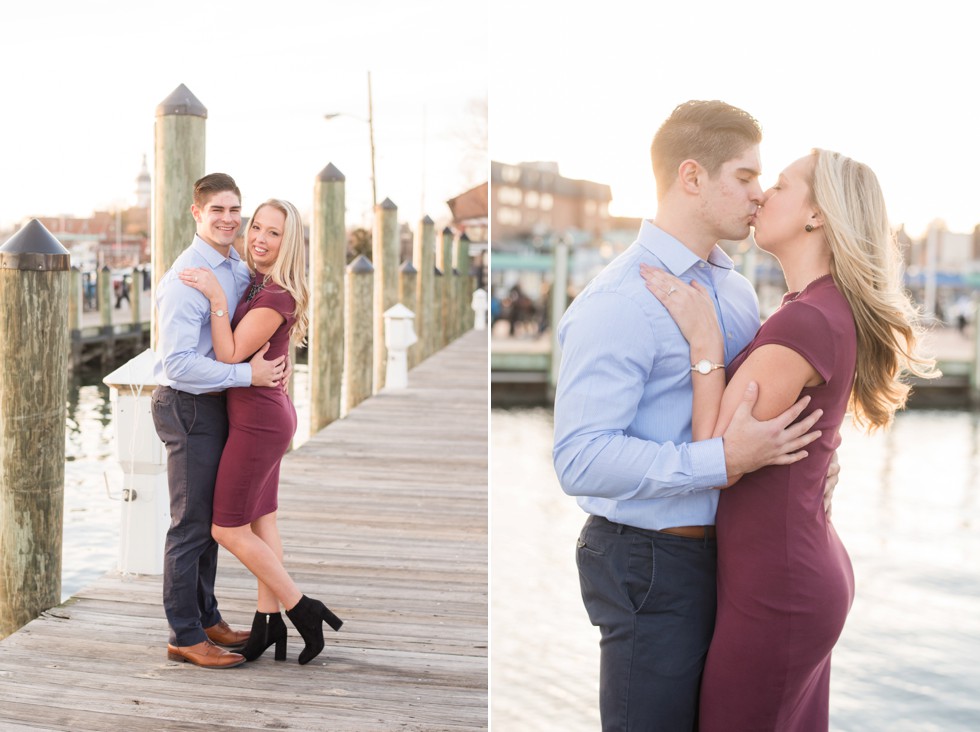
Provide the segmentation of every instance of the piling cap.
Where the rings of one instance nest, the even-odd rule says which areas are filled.
[[[333,163],[329,163],[317,176],[317,180],[325,182],[341,182],[345,181],[345,177],[339,169],[335,167]]]
[[[400,272],[406,274],[417,274],[417,271],[410,259],[406,259],[400,267]]]
[[[355,260],[348,265],[347,270],[356,274],[373,273],[374,269],[370,260],[363,255],[359,255]]]
[[[397,210],[397,206],[391,199],[386,197],[384,201],[378,206],[384,210]]]
[[[407,319],[411,320],[415,318],[415,314],[403,304],[397,302],[395,305],[386,310],[383,314],[385,318],[398,319]]]
[[[67,271],[70,267],[70,253],[37,219],[32,219],[4,244],[0,248],[0,269],[11,269],[41,271]]]
[[[195,116],[207,119],[207,111],[203,104],[196,98],[184,84],[180,84],[157,108],[156,116],[178,115]]]
[[[421,222],[423,226],[424,225],[433,225],[434,223],[430,216],[426,215],[425,215]]]

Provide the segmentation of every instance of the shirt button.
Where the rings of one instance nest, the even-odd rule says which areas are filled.
[[[732,332],[728,332],[727,335],[727,336],[729,339],[733,339],[733,337],[734,337]]]
[[[699,265],[700,268],[704,268],[707,266],[705,262],[700,262]]]

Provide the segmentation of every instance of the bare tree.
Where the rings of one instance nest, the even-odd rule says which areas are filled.
[[[460,162],[460,170],[466,181],[466,185],[476,185],[487,180],[489,167],[488,148],[488,98],[484,96],[480,98],[472,98],[466,102],[466,112],[461,126],[456,135],[463,151],[463,156]]]
[[[348,232],[347,261],[348,264],[360,255],[364,255],[369,261],[372,257],[372,232],[367,229],[358,227]]]

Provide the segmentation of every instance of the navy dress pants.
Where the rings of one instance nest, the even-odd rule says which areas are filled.
[[[598,516],[589,516],[578,539],[577,558],[583,600],[592,624],[600,628],[600,709],[603,732],[691,732],[696,729],[700,679],[713,629],[715,616],[717,547],[714,539],[693,539],[616,524]]]
[[[218,546],[211,536],[211,523],[215,478],[228,433],[225,395],[196,395],[161,386],[153,391],[151,407],[157,434],[166,446],[171,520],[165,543],[163,589],[163,604],[170,628],[170,643],[177,646],[191,646],[206,640],[204,629],[221,621],[214,592],[218,551]]]

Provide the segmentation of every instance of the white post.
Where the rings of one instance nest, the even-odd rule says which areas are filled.
[[[120,534],[119,570],[125,573],[162,575],[165,538],[170,523],[169,498],[165,448],[156,433],[151,412],[151,396],[156,384],[153,374],[154,353],[148,349],[102,379],[110,388],[117,457],[124,473]]]
[[[473,293],[471,301],[471,306],[474,312],[474,330],[486,330],[487,326],[487,322],[488,299],[486,290],[480,288]]]
[[[385,344],[388,354],[385,381],[385,389],[402,389],[407,388],[407,352],[409,347],[418,341],[413,327],[414,313],[402,304],[398,303],[384,312],[384,330]]]

